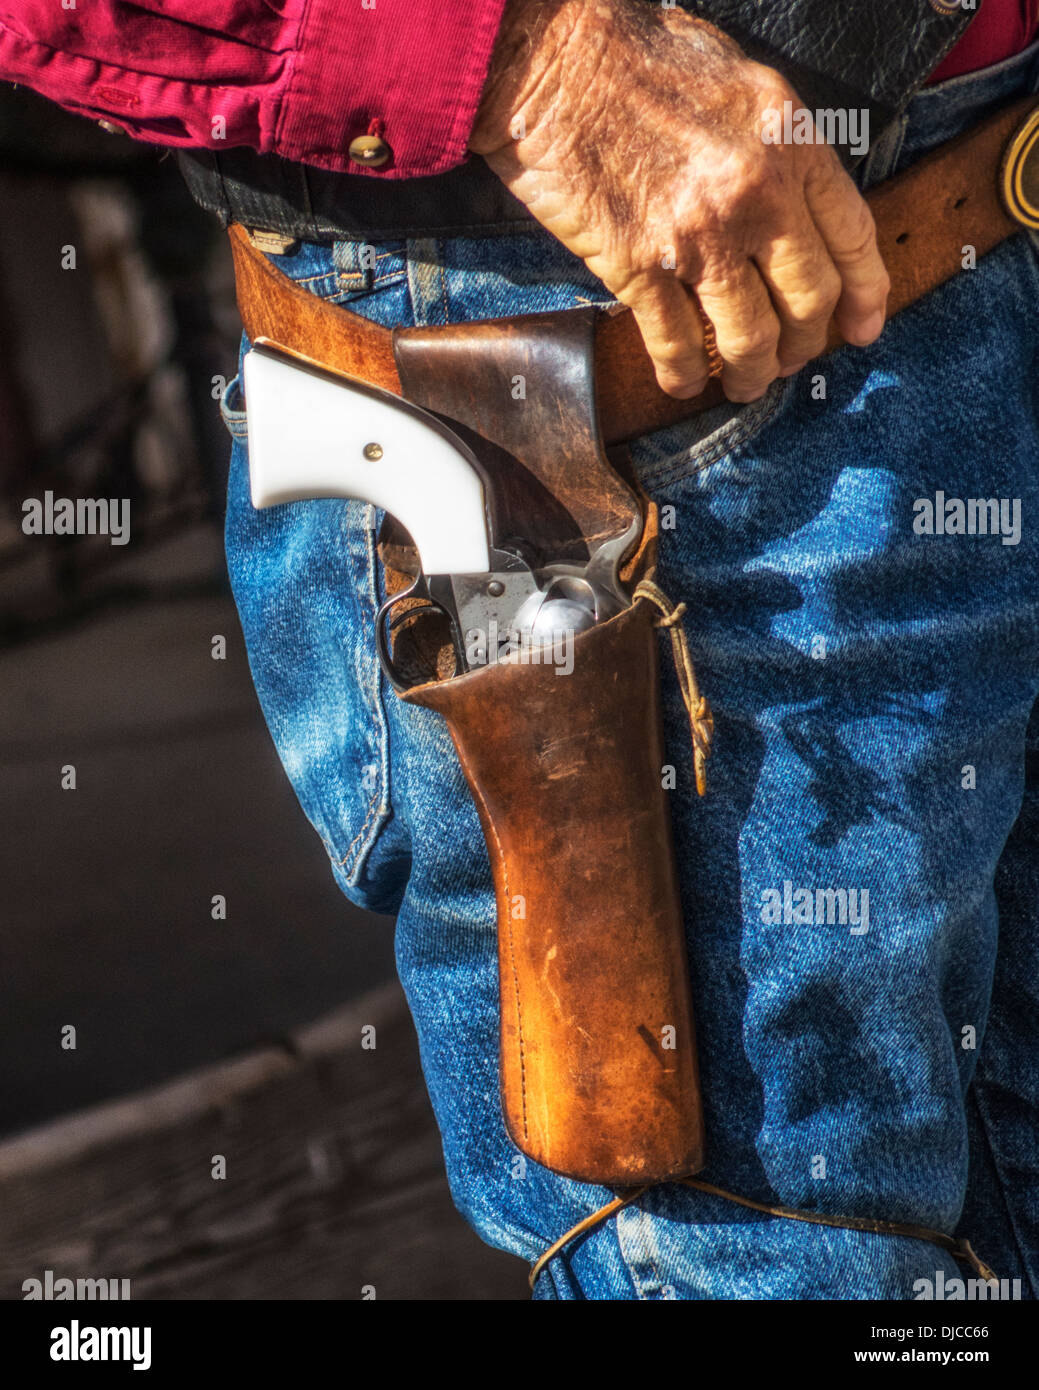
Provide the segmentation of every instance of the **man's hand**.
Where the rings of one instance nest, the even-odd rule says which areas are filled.
[[[831,147],[765,144],[763,113],[799,99],[776,71],[749,60],[737,45],[705,21],[640,0],[509,0],[470,143],[535,217],[585,264],[635,315],[662,389],[685,398],[704,390],[709,369],[698,302],[714,327],[726,394],[735,402],[757,399],[777,375],[790,375],[822,351],[832,316],[846,341],[865,346],[882,332],[889,280],[877,249],[872,216]]]

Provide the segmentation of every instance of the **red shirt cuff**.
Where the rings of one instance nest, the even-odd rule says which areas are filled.
[[[350,142],[375,128],[389,146],[390,158],[378,168],[363,170],[373,177],[396,179],[439,174],[463,162],[506,0],[449,0],[445,3],[417,3],[413,0],[373,0],[373,8],[364,8],[361,0],[310,0],[293,64],[267,149],[293,160],[331,170],[360,173],[363,168],[349,158]]]

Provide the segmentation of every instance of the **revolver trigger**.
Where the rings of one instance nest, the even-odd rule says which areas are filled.
[[[391,595],[381,604],[376,617],[375,631],[376,647],[380,663],[387,678],[398,692],[402,692],[415,682],[405,680],[394,661],[391,646],[392,633],[402,624],[412,618],[418,621],[422,615],[434,611],[443,614],[449,621],[457,658],[458,647],[457,626],[453,614],[448,606],[443,603],[431,592],[425,576],[420,573],[408,588]],[[392,610],[412,598],[426,601],[420,606],[406,608],[394,615]]]

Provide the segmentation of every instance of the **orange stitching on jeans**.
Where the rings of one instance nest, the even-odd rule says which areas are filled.
[[[352,850],[365,833],[374,815],[384,808],[384,804],[377,796],[373,796],[364,822],[355,836],[347,847],[344,858],[335,860],[338,867],[345,867],[350,859]],[[326,846],[329,850],[334,859],[336,851],[334,846],[329,846],[326,841]]]
[[[346,867],[347,861],[351,859],[354,848],[365,834],[374,816],[389,810],[389,804],[385,798],[386,784],[382,776],[382,763],[384,759],[385,749],[380,747],[380,763],[379,767],[380,781],[369,804],[368,812],[362,825],[348,846],[342,859],[335,860],[337,850],[326,843],[326,847],[339,867]],[[373,614],[378,615],[378,599],[375,587],[376,581],[372,568],[378,551],[372,544],[374,535],[372,519],[374,512],[370,504],[365,525],[369,583],[368,594]],[[378,720],[379,714],[379,679],[376,673],[374,691],[369,707]],[[382,726],[385,730],[385,715],[383,714]],[[347,525],[344,513],[343,526]]]

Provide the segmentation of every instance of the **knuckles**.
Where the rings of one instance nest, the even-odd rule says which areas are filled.
[[[741,242],[754,246],[766,241],[775,229],[792,224],[804,199],[803,184],[790,153],[785,147],[743,143],[718,160],[705,178],[702,167],[697,171],[700,197],[697,203],[688,209],[679,230],[689,236],[705,230],[738,237]]]
[[[699,347],[691,343],[683,343],[678,341],[654,342],[653,353],[654,361],[672,377],[681,378],[702,375],[704,355]]]
[[[726,361],[739,362],[774,357],[779,340],[779,326],[773,315],[743,326],[739,331],[731,332],[723,337],[719,334],[719,349]]]
[[[876,229],[874,219],[868,205],[860,197],[850,215],[849,232],[849,252],[855,258],[865,257],[874,247],[876,239]]]
[[[843,286],[839,273],[832,266],[827,270],[821,271],[810,289],[788,298],[788,313],[796,323],[808,325],[828,321],[840,298]]]

